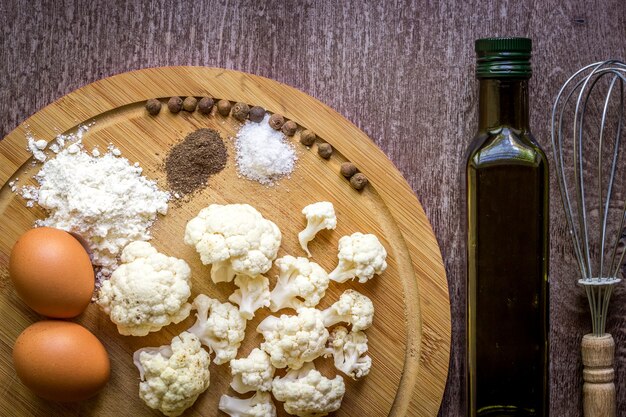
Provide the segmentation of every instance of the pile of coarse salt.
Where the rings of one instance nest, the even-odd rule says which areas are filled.
[[[103,155],[95,148],[90,155],[78,139],[65,149],[59,151],[55,158],[46,161],[35,177],[39,186],[25,186],[18,189],[19,194],[27,200],[27,205],[31,206],[35,203],[47,210],[48,217],[37,221],[35,225],[53,227],[73,232],[81,236],[90,246],[92,261],[98,270],[98,282],[104,277],[108,277],[117,266],[117,258],[125,246],[134,240],[148,240],[150,236],[149,229],[159,214],[166,214],[168,206],[169,194],[159,189],[155,182],[144,177],[138,163],[130,164],[126,158],[120,157],[120,151],[111,145]],[[63,146],[65,138],[56,141],[58,146]]]
[[[248,121],[242,126],[237,135],[235,145],[237,154],[236,159],[238,171],[243,177],[253,180],[265,185],[273,185],[276,180],[291,173],[294,169],[297,158],[293,145],[289,143],[283,133],[272,128],[268,123],[270,115],[266,115],[264,119],[259,123]]]

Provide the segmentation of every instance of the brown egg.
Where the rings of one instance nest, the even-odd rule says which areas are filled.
[[[79,241],[67,232],[52,228],[42,227],[29,230],[18,239],[12,250],[9,262],[9,272],[15,288],[18,294],[27,305],[40,314],[50,317],[59,318],[70,318],[81,314],[89,304],[94,290],[94,273],[89,256]]]
[[[18,376],[23,383],[38,396],[49,400],[67,402],[84,400],[98,393],[108,382],[110,374],[110,364],[108,355],[104,347],[96,337],[85,328],[72,322],[51,320],[37,322],[25,329],[16,340],[13,350],[13,362]]]

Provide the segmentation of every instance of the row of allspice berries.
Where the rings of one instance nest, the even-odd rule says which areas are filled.
[[[257,123],[261,122],[265,116],[266,110],[260,106],[251,106],[242,102],[238,102],[233,105],[229,100],[221,99],[216,102],[210,97],[203,97],[199,100],[195,97],[189,96],[184,99],[175,95],[169,99],[167,105],[169,112],[176,113],[183,111],[192,112],[197,109],[201,114],[209,115],[215,105],[219,114],[225,117],[231,115],[239,121],[243,122],[247,119]],[[350,162],[346,162],[341,165],[340,172],[350,183],[355,190],[362,190],[368,183],[368,179],[364,174],[359,172],[355,165]],[[285,120],[284,116],[275,113],[270,116],[269,123],[274,130],[281,130],[286,136],[293,136],[297,130],[297,124],[291,120]],[[309,147],[315,143],[317,136],[311,130],[305,129],[300,134],[300,144]],[[156,116],[160,112],[162,105],[161,101],[157,99],[148,99],[145,108],[150,115]],[[329,159],[333,152],[332,146],[326,142],[318,143],[318,155],[325,159]]]

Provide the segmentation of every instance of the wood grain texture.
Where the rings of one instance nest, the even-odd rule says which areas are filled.
[[[477,84],[473,76],[474,61],[473,40],[480,36],[525,35],[534,38],[533,77],[531,81],[531,123],[535,136],[548,152],[550,108],[557,90],[566,77],[585,64],[611,57],[626,59],[626,12],[622,0],[468,1],[439,1],[398,0],[357,2],[328,0],[255,2],[240,0],[200,2],[137,1],[131,2],[66,1],[54,2],[7,0],[0,2],[0,16],[5,23],[0,29],[0,137],[6,134],[35,111],[80,86],[109,75],[137,68],[168,65],[203,65],[239,69],[282,81],[318,98],[351,120],[378,144],[402,172],[421,201],[439,240],[448,275],[453,319],[453,342],[449,376],[440,416],[453,417],[463,415],[464,277],[463,235],[459,225],[463,210],[460,197],[460,169],[465,149],[476,128]],[[591,329],[587,301],[575,283],[576,267],[569,242],[565,238],[565,222],[553,177],[551,237],[551,409],[553,416],[582,416],[581,337]],[[626,415],[626,293],[622,284],[613,297],[607,330],[616,340],[617,415]]]

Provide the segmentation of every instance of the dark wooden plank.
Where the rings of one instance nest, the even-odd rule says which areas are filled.
[[[292,85],[331,105],[366,132],[399,167],[419,197],[439,239],[449,278],[453,323],[453,343],[449,379],[440,416],[458,416],[463,414],[464,268],[460,194],[460,171],[464,149],[473,135],[476,123],[476,83],[473,76],[473,40],[480,36],[527,35],[535,39],[534,74],[532,81],[532,127],[537,138],[548,151],[550,107],[558,88],[569,74],[588,63],[610,57],[626,58],[626,11],[622,0],[420,2],[416,1],[352,2],[348,1],[250,2],[240,0],[209,2],[134,1],[128,2],[66,1],[62,2],[6,0],[0,3],[0,86],[0,138],[33,112],[80,86],[108,75],[138,68],[167,65],[202,65],[224,67],[257,73]],[[586,302],[575,282],[576,273],[554,180],[553,184],[551,266],[552,415],[579,416],[581,391],[580,337],[591,329]],[[619,289],[613,300],[608,329],[616,339],[616,379],[619,415],[626,415],[626,317],[625,290]]]

